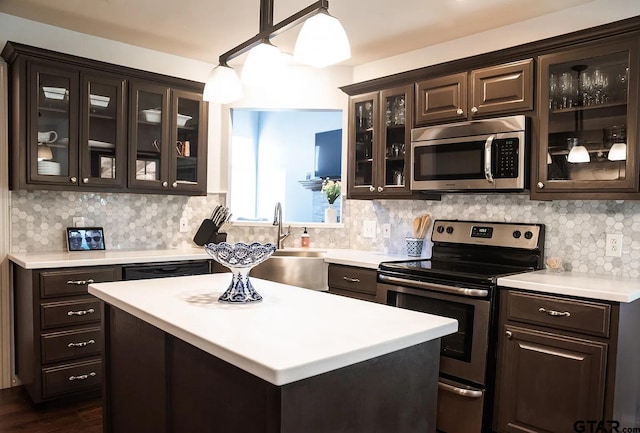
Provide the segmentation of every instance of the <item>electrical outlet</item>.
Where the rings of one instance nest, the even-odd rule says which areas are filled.
[[[622,234],[606,234],[605,256],[612,257],[622,257]]]
[[[391,237],[391,225],[387,223],[383,224],[382,225],[382,234],[383,238],[388,239]]]
[[[376,229],[376,221],[364,221],[363,226],[363,232],[362,236],[365,238],[375,239]]]
[[[85,221],[84,217],[73,217],[72,220],[73,227],[84,227],[85,225]]]
[[[182,217],[181,219],[180,217],[180,232],[188,232],[189,227],[188,226],[188,220],[186,217]]]

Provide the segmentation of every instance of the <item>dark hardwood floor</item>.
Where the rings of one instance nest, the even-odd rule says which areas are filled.
[[[52,402],[37,406],[32,403],[23,387],[16,387],[0,390],[0,432],[5,433],[23,432],[34,433],[102,433],[102,402],[100,398],[95,398],[72,402]]]

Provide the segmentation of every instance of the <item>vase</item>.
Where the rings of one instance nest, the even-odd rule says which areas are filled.
[[[218,298],[219,302],[236,303],[245,303],[260,302],[263,298],[254,288],[249,278],[249,273],[251,269],[271,256],[276,249],[275,245],[269,243],[265,244],[256,243],[248,244],[241,242],[234,244],[230,244],[223,242],[217,244],[211,243],[204,246],[208,254],[216,261],[230,269],[232,273],[232,280],[226,291]]]
[[[325,209],[324,214],[324,222],[327,223],[337,223],[337,212],[335,208],[334,209],[333,204],[329,204],[327,208]]]

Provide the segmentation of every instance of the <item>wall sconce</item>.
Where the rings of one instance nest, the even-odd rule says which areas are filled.
[[[346,33],[338,20],[328,13],[328,0],[320,0],[277,24],[273,25],[273,16],[274,0],[260,0],[260,29],[258,34],[223,54],[219,58],[219,65],[214,68],[209,75],[203,93],[203,100],[223,104],[232,102],[242,97],[242,86],[237,73],[228,65],[228,61],[248,51],[249,55],[243,68],[242,82],[255,84],[270,79],[264,75],[269,66],[284,64],[282,52],[269,42],[271,38],[304,21],[304,24],[298,36],[294,51],[294,59],[300,63],[318,67],[328,66],[347,59],[351,57],[349,42]],[[270,53],[269,58],[274,59],[280,53],[280,60],[257,60],[266,53]]]

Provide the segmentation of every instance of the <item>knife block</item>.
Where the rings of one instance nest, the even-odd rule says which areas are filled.
[[[209,219],[205,219],[202,223],[194,237],[193,241],[196,245],[203,246],[209,243],[218,243],[226,241],[227,235],[226,233],[221,233],[217,232],[218,227]]]

